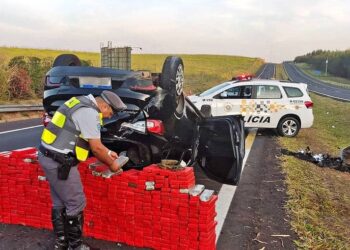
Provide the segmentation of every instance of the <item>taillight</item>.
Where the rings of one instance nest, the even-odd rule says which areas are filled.
[[[46,76],[45,79],[45,86],[51,88],[56,88],[60,87],[61,83],[60,84],[61,77],[54,77]]]
[[[140,121],[133,123],[129,123],[125,122],[121,124],[121,127],[128,128],[141,133],[146,134],[146,130],[147,128],[147,132],[155,134],[163,135],[165,130],[164,127],[163,122],[159,120],[147,119],[146,122],[146,127],[145,125],[145,121]]]
[[[313,108],[313,102],[311,101],[305,101],[304,103],[307,109],[309,109]]]
[[[42,122],[44,126],[45,128],[51,120],[51,117],[47,114],[49,113],[44,112],[42,118]]]
[[[164,127],[163,122],[159,120],[157,120],[147,119],[147,128],[148,132],[156,134],[163,135],[165,130]]]

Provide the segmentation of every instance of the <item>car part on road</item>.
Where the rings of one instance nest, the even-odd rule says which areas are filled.
[[[328,154],[313,154],[309,147],[305,147],[307,148],[304,150],[300,150],[296,152],[293,152],[286,149],[281,149],[281,153],[285,155],[293,156],[299,159],[313,163],[321,167],[326,167],[330,168],[344,172],[350,172],[350,165],[348,160],[350,157],[350,147],[343,149],[341,153],[341,157],[332,157]],[[345,150],[347,152],[344,157],[344,155]]]

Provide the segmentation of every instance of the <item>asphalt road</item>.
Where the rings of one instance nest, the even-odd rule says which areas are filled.
[[[338,87],[321,81],[317,79],[313,78],[309,76],[304,73],[292,63],[288,62],[284,62],[283,65],[291,81],[298,82],[307,83],[308,85],[309,90],[318,94],[330,97],[336,99],[346,101],[350,101],[350,89]]]
[[[40,140],[40,136],[43,128],[41,124],[41,119],[30,119],[26,120],[13,122],[0,123],[0,151],[7,151],[27,147],[34,147],[39,145]]]
[[[257,75],[256,73],[257,78],[262,79],[270,79],[275,77],[275,64],[271,63],[267,63],[262,66],[262,68],[258,71]]]

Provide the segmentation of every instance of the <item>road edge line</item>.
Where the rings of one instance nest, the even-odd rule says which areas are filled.
[[[231,185],[223,184],[218,194],[218,199],[216,203],[216,209],[217,215],[215,219],[218,223],[216,227],[216,244],[218,240],[225,220],[230,206],[234,196],[237,186]],[[245,141],[246,147],[245,152],[245,156],[243,160],[242,169],[242,175],[247,160],[257,133],[257,129],[251,129]]]

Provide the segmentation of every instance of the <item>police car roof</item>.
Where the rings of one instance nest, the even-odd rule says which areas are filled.
[[[292,86],[297,86],[300,84],[306,84],[297,82],[283,80],[265,79],[258,79],[256,78],[251,80],[237,81],[232,81],[231,83],[236,85],[237,84],[243,83],[245,85],[257,85],[266,84],[271,85],[269,84],[275,85]]]

